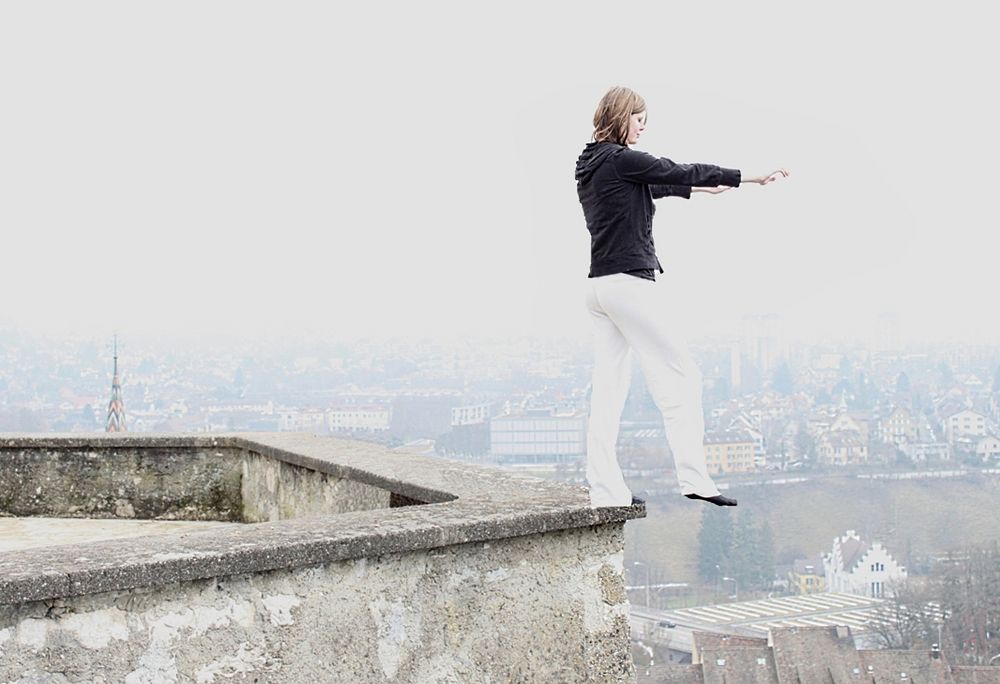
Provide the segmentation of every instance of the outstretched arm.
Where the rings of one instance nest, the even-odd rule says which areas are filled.
[[[733,188],[730,186],[704,187],[697,187],[678,185],[651,185],[650,189],[654,199],[670,196],[678,196],[689,199],[692,193],[720,194]],[[787,170],[783,168],[766,175],[741,179],[743,183],[756,183],[764,185],[778,178],[790,175]]]
[[[731,169],[709,164],[678,164],[667,158],[658,158],[646,153],[626,148],[622,153],[615,156],[613,162],[619,178],[625,181],[650,185],[670,185],[708,187],[714,187],[722,185],[738,187],[741,180],[741,172],[737,169]]]
[[[762,185],[764,185],[775,180],[779,177],[786,177],[790,175],[788,171],[783,168],[779,168],[779,169],[768,174],[760,176],[742,178],[742,183],[756,183]]]

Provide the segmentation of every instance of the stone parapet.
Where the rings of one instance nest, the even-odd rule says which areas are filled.
[[[47,681],[57,663],[63,681],[148,681],[252,681],[465,681],[628,682],[635,678],[629,654],[628,606],[621,577],[625,521],[646,515],[644,505],[592,510],[586,489],[482,466],[394,452],[374,444],[290,433],[252,433],[217,435],[124,435],[0,435],[0,464],[31,455],[49,465],[114,453],[113,462],[157,469],[154,454],[169,454],[181,468],[185,449],[194,454],[219,453],[228,473],[239,473],[239,489],[218,519],[230,519],[234,499],[245,523],[209,530],[37,548],[0,554],[0,681]],[[101,508],[139,518],[143,506]],[[135,474],[129,498],[149,495]],[[106,487],[116,479],[105,474],[93,480]],[[130,465],[116,471],[127,482]]]

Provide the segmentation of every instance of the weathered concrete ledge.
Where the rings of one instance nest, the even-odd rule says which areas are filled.
[[[41,548],[0,554],[0,606],[187,582],[195,580],[295,568],[493,540],[616,523],[645,516],[644,504],[615,508],[591,509],[585,488],[546,481],[493,468],[410,454],[399,454],[374,444],[291,433],[238,433],[219,435],[0,435],[0,453],[30,449],[215,449],[238,451],[389,491],[392,507],[248,524],[240,527]]]

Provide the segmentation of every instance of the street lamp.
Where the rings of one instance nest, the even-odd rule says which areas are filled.
[[[649,596],[649,570],[648,565],[639,561],[633,561],[633,566],[642,565],[645,569],[645,574],[646,578],[645,587],[645,597],[646,595],[645,605],[648,609],[650,607]]]
[[[722,580],[725,581],[732,581],[734,584],[734,594],[733,598],[738,602],[738,583],[736,578],[728,577],[723,577]]]

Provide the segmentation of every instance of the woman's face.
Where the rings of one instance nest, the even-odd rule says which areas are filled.
[[[645,130],[646,112],[633,113],[629,119],[629,129],[627,139],[627,144],[630,145],[636,144],[641,133]]]

